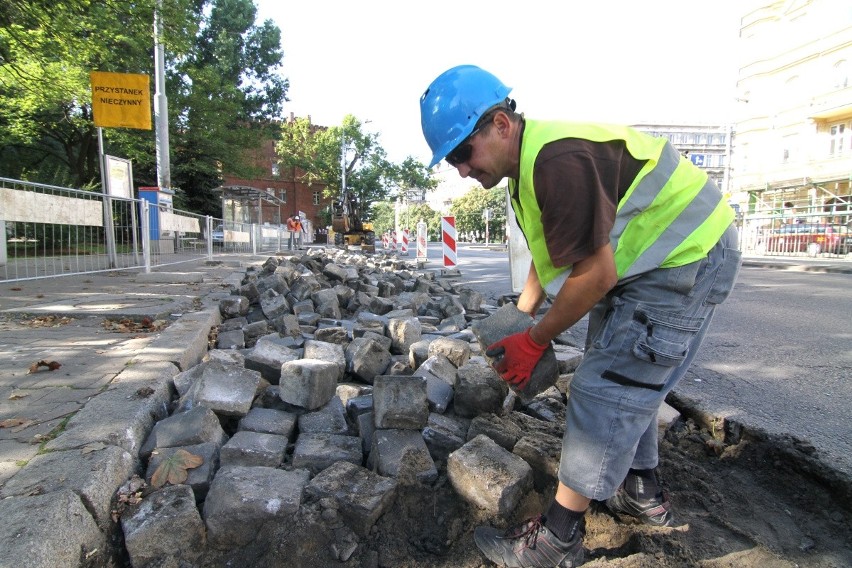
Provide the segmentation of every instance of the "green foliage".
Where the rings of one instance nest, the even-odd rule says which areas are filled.
[[[401,209],[400,214],[400,224],[401,228],[408,228],[414,234],[416,234],[416,224],[422,220],[426,222],[427,226],[427,241],[433,241],[440,240],[441,234],[441,216],[440,212],[433,210],[427,203],[419,203],[417,204],[411,204]]]
[[[97,132],[92,123],[89,72],[93,70],[153,75],[153,17],[155,0],[141,0],[130,4],[113,0],[63,0],[37,3],[26,0],[10,0],[0,10],[0,174],[48,183],[63,180],[63,185],[100,187]],[[262,129],[280,116],[289,85],[281,73],[280,30],[269,21],[256,25],[256,8],[252,0],[162,0],[160,10],[167,64],[166,91],[169,108],[172,186],[184,190],[176,195],[176,204],[201,213],[218,214],[221,206],[210,190],[220,185],[222,170],[246,177],[256,174],[242,157],[270,135]],[[107,128],[104,136],[106,153],[132,159],[136,186],[157,185],[155,138],[153,131]]]
[[[490,218],[488,222],[489,236],[489,242],[502,242],[505,236],[506,216],[506,186],[496,187],[488,190],[478,186],[473,188],[462,196],[453,200],[451,212],[456,218],[456,227],[459,234],[459,240],[463,240],[461,234],[479,233],[478,241],[484,241],[486,229],[485,209],[490,210]]]
[[[414,235],[417,223],[423,220],[427,225],[427,240],[433,241],[440,240],[441,230],[441,213],[434,210],[426,203],[418,203],[416,204],[401,204],[399,208],[399,223],[401,229],[408,228]],[[377,235],[394,229],[396,220],[396,202],[384,201],[373,204],[372,213],[372,219],[375,231]]]
[[[91,122],[91,96],[88,73],[92,70],[142,72],[146,63],[150,61],[151,26],[154,0],[140,1],[129,8],[126,3],[113,0],[71,0],[35,3],[24,0],[11,0],[0,11],[0,105],[0,171],[7,175],[43,181],[52,178],[68,179],[77,187],[93,184],[99,177],[96,132]],[[171,14],[179,0],[167,2]],[[68,176],[57,175],[57,167],[66,169]]]
[[[276,149],[280,161],[287,166],[297,168],[300,180],[309,185],[315,184],[324,185],[324,197],[339,198],[342,194],[344,178],[347,190],[355,194],[366,210],[367,219],[375,219],[376,213],[370,209],[378,202],[404,194],[411,188],[417,188],[424,193],[434,188],[436,183],[430,176],[426,166],[410,156],[400,164],[389,163],[385,149],[379,143],[379,134],[364,131],[362,122],[352,115],[346,115],[342,125],[325,128],[312,125],[307,119],[301,118],[283,125]]]
[[[376,234],[380,235],[393,229],[395,225],[395,203],[388,201],[373,203],[371,220]]]

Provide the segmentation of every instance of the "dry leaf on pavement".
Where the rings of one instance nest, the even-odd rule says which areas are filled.
[[[74,319],[64,316],[49,315],[47,316],[41,316],[22,321],[23,325],[33,328],[48,327],[59,327],[71,323]]]
[[[61,364],[55,361],[47,361],[41,360],[29,366],[28,374],[32,374],[38,372],[41,367],[46,367],[49,371],[53,371],[60,368]]]
[[[28,419],[18,418],[11,418],[0,421],[0,428],[14,428],[22,426],[26,427],[34,422]]]
[[[141,321],[136,321],[129,318],[124,318],[120,320],[115,320],[105,319],[102,325],[107,330],[122,333],[128,333],[151,332],[159,331],[165,328],[169,323],[164,320],[153,320],[145,316]]]

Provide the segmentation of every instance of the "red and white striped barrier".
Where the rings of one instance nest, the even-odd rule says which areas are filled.
[[[409,230],[405,228],[402,232],[401,247],[400,254],[407,256],[408,254]]]
[[[455,217],[451,216],[442,217],[442,220],[443,263],[445,267],[455,267],[457,264],[456,242],[457,236],[455,224]]]
[[[385,251],[389,248],[389,238],[388,233],[383,233],[382,236],[382,246]]]
[[[391,251],[396,252],[398,248],[398,239],[399,237],[397,231],[393,231],[391,234]]]

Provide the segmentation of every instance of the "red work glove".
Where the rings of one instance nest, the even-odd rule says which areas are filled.
[[[530,328],[525,331],[511,335],[487,347],[486,356],[497,359],[494,367],[503,380],[511,384],[519,391],[523,391],[531,377],[531,373],[549,345],[540,345],[530,337]]]

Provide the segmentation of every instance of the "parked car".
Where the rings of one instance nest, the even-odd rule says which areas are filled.
[[[824,252],[843,255],[847,254],[852,248],[852,237],[848,226],[836,224],[800,223],[784,225],[774,230],[769,234],[766,245],[766,251],[773,253],[806,253],[812,257]]]
[[[213,244],[224,244],[224,229],[222,225],[217,225],[214,229],[212,233],[212,240]]]

